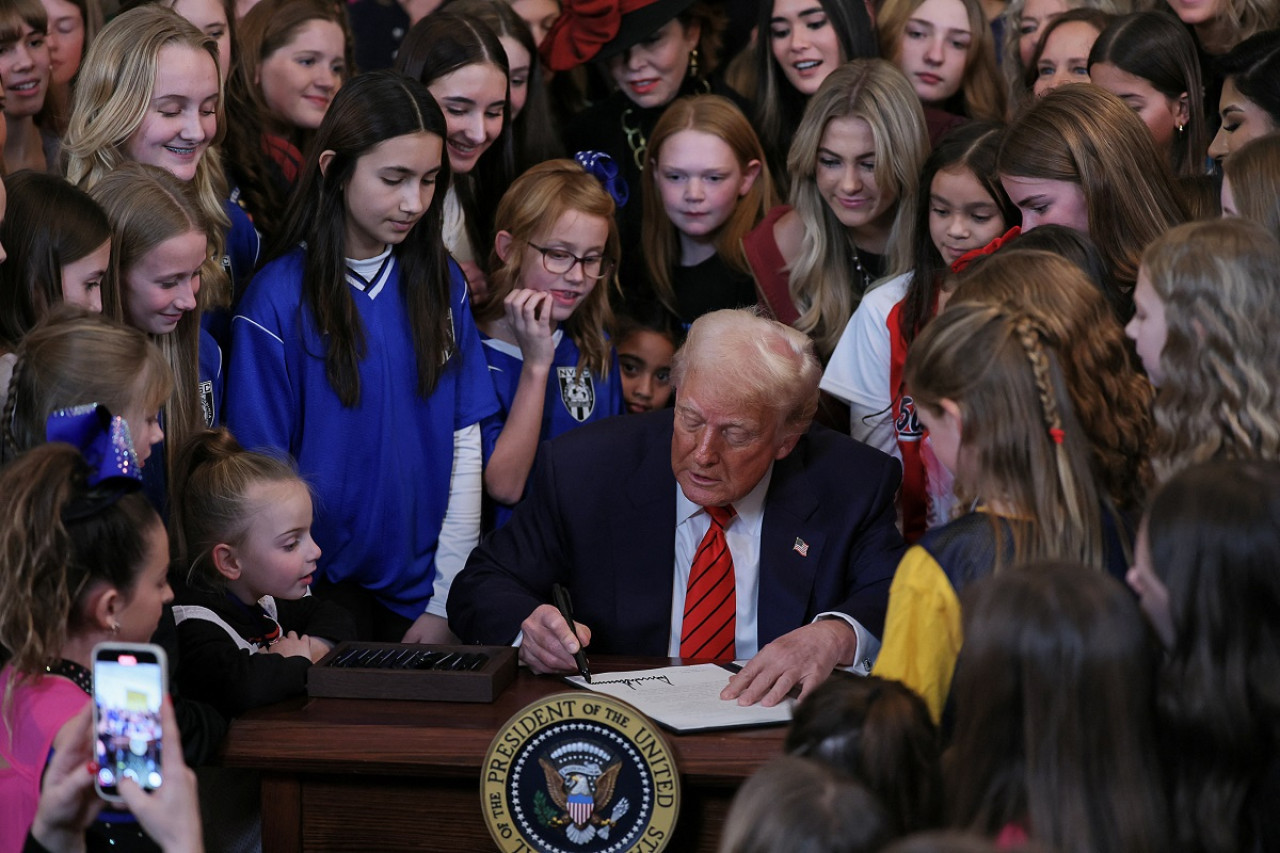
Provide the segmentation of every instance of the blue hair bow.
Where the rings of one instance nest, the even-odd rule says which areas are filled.
[[[85,404],[53,411],[48,418],[46,424],[46,441],[70,443],[79,450],[88,467],[87,485],[91,491],[99,488],[116,492],[111,502],[125,492],[134,490],[141,487],[140,467],[127,423],[120,416],[112,416],[106,406],[99,404]]]
[[[626,180],[622,177],[619,165],[609,154],[597,151],[580,151],[574,154],[574,160],[578,163],[590,174],[597,179],[619,207],[625,206],[629,198],[629,190]]]

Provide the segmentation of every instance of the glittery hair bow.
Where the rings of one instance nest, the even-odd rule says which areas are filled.
[[[618,207],[624,206],[629,198],[629,188],[617,162],[608,154],[597,151],[578,151],[573,158],[590,174],[598,180],[613,199]]]
[[[64,442],[77,447],[89,470],[86,479],[87,493],[72,500],[62,514],[65,520],[85,518],[112,504],[124,494],[139,489],[141,485],[140,467],[127,423],[120,416],[112,416],[106,406],[99,404],[86,404],[54,411],[46,421],[46,439],[50,442]]]
[[[1020,227],[1015,226],[1004,234],[994,239],[984,247],[972,250],[962,255],[951,264],[951,271],[958,274],[962,272],[976,260],[981,257],[993,254],[1005,245],[1019,236],[1021,232]]]

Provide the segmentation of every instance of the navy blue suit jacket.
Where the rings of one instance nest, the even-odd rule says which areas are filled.
[[[450,627],[465,642],[508,644],[515,639],[522,621],[540,604],[552,602],[551,585],[562,582],[571,592],[576,617],[592,629],[591,651],[602,653],[666,656],[669,648],[675,545],[676,482],[671,466],[672,410],[615,417],[565,433],[542,447],[529,491],[509,522],[478,545],[450,590],[448,605]],[[887,455],[830,430],[814,426],[787,457],[776,462],[766,499],[761,538],[757,635],[760,647],[829,610],[849,614],[877,636],[882,632],[890,581],[905,546],[895,526],[895,497],[902,479],[898,462]],[[797,538],[809,545],[805,556],[795,549]]]

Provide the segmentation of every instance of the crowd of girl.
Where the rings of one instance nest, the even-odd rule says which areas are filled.
[[[1280,10],[1261,0],[1135,4],[1120,0],[757,0],[754,7],[711,0],[425,0],[384,9],[372,0],[127,0],[0,0],[0,245],[0,501],[0,685],[0,853],[22,845],[52,740],[83,704],[88,651],[99,638],[164,641],[174,652],[175,715],[189,762],[206,761],[231,715],[305,690],[306,668],[345,638],[449,643],[448,588],[475,544],[521,501],[542,441],[592,421],[669,406],[671,359],[690,323],[715,309],[751,307],[807,333],[825,369],[820,420],[901,460],[900,524],[912,547],[896,574],[870,702],[892,698],[912,741],[869,759],[840,711],[842,680],[818,706],[770,784],[826,792],[863,816],[861,850],[913,831],[950,826],[1067,850],[1271,850],[1280,839],[1268,802],[1280,787],[1278,583],[1265,571],[1280,502],[1280,363],[1268,348],[1280,316]],[[86,465],[92,450],[47,442],[70,412],[130,449],[128,477],[105,490]],[[781,797],[763,782],[744,789],[740,821],[768,821]],[[780,827],[727,831],[726,850],[759,849]],[[840,746],[835,777],[810,766]]]

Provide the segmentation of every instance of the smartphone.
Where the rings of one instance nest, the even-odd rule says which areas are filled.
[[[96,645],[93,652],[94,724],[97,762],[99,766],[95,786],[100,796],[111,801],[121,801],[118,786],[121,779],[130,778],[146,791],[154,790],[162,784],[162,757],[163,743],[160,709],[167,691],[167,661],[163,649],[157,645],[107,642]]]

